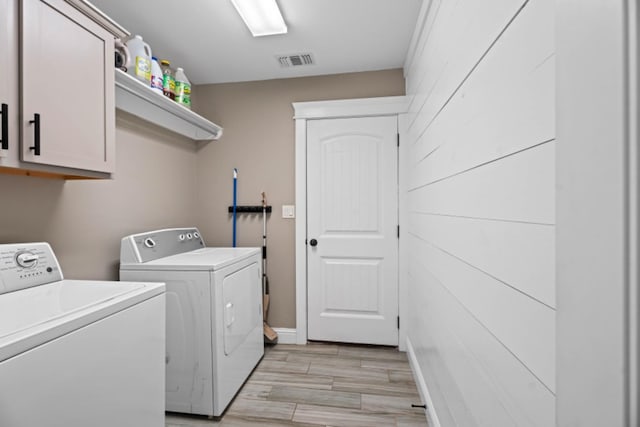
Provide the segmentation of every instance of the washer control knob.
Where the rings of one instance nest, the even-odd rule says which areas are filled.
[[[38,256],[28,251],[23,251],[16,254],[16,262],[20,267],[25,268],[32,268],[36,266],[38,262]]]
[[[197,232],[194,232],[193,235],[194,238],[199,238],[200,236],[201,235]]]
[[[193,237],[194,236],[190,233],[186,233],[188,234],[186,236],[188,240],[191,240]]]
[[[178,236],[179,240],[180,241],[184,241],[186,237],[185,234],[181,234]]]
[[[152,248],[155,247],[156,243],[152,238],[146,238],[144,241],[144,245],[148,248]]]

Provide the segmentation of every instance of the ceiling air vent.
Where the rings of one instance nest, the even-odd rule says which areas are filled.
[[[304,54],[280,55],[276,57],[282,68],[283,67],[291,67],[307,65],[313,65],[314,63],[312,55],[309,52]]]

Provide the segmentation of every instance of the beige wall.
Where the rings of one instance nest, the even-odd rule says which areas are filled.
[[[193,97],[194,109],[224,127],[224,134],[220,141],[208,144],[199,150],[197,161],[199,210],[195,217],[208,245],[231,245],[232,235],[231,217],[226,210],[232,202],[232,172],[234,167],[239,169],[238,204],[260,204],[260,192],[265,191],[273,212],[268,219],[268,270],[271,298],[269,321],[275,327],[295,327],[294,240],[294,220],[281,218],[281,205],[294,203],[294,127],[292,102],[403,95],[405,91],[402,69],[384,71],[289,79],[196,86]],[[238,218],[238,246],[262,246],[262,221],[260,215],[244,215]]]
[[[52,244],[67,278],[117,280],[120,238],[128,234],[161,228],[196,225],[201,229],[208,245],[231,246],[231,222],[226,210],[232,199],[232,167],[239,168],[239,203],[244,204],[259,204],[261,191],[265,191],[275,211],[269,221],[269,273],[272,297],[271,324],[281,327],[295,327],[294,259],[293,252],[294,222],[281,218],[281,204],[294,204],[294,127],[291,102],[300,101],[395,95],[404,94],[404,81],[401,70],[386,71],[234,84],[222,84],[195,88],[194,104],[203,114],[224,127],[224,135],[220,141],[208,143],[197,149],[192,142],[145,123],[125,113],[118,112],[116,139],[117,160],[115,177],[111,180],[64,181],[20,176],[0,175],[0,243],[35,241],[46,241]],[[261,217],[256,215],[239,218],[239,246],[261,246]]]
[[[0,175],[0,243],[35,241],[47,241],[53,246],[66,278],[117,280],[120,239],[125,235],[155,228],[190,225],[195,224],[194,207],[196,200],[195,183],[196,151],[193,143],[176,136],[169,136],[124,113],[118,112],[116,139],[117,158],[115,180],[66,181],[19,176]]]

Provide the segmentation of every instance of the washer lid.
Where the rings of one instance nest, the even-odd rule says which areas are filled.
[[[164,293],[164,284],[156,283],[100,281],[64,280],[0,295],[0,361],[4,360],[75,330],[154,296]]]
[[[260,253],[260,248],[254,248],[208,247],[180,254],[170,256],[139,264],[135,263],[133,264],[125,263],[120,266],[120,270],[204,270],[209,271],[222,269],[227,266],[246,259]]]

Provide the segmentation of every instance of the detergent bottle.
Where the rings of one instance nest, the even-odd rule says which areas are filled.
[[[191,85],[187,77],[184,72],[183,68],[178,67],[175,74],[175,101],[187,108],[191,110]]]
[[[161,62],[161,66],[163,73],[163,93],[167,98],[168,96],[171,100],[175,100],[175,80],[173,71],[171,68],[169,60],[163,59]]]
[[[129,51],[132,61],[132,66],[128,68],[127,72],[148,85],[151,83],[151,49],[149,45],[143,41],[143,39],[140,35],[136,35],[125,43]]]
[[[163,73],[160,65],[156,57],[152,57],[151,76],[151,88],[155,91],[161,94],[163,93]]]

